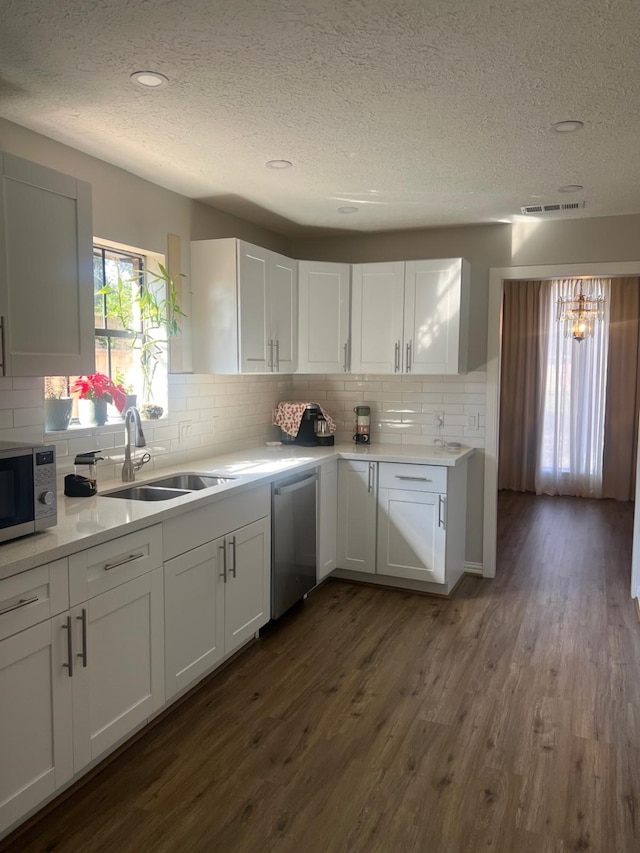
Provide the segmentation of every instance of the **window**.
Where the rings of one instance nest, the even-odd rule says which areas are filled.
[[[139,308],[139,299],[145,267],[144,256],[94,245],[93,265],[94,271],[94,305],[96,348],[96,372],[110,376],[117,385],[122,385],[127,393],[138,393],[141,399],[143,392],[140,355],[144,338],[144,331]]]
[[[127,404],[153,404],[157,409],[148,417],[156,417],[166,409],[167,383],[167,337],[166,318],[168,305],[166,271],[161,263],[163,258],[118,245],[96,244],[93,251],[95,357],[95,373],[107,375],[130,396]],[[45,377],[45,398],[68,396],[77,377]],[[85,425],[80,422],[77,397],[74,396],[70,425]],[[121,415],[114,406],[108,406],[108,420],[120,420]],[[172,284],[170,297],[176,299]],[[168,313],[175,317],[175,307]],[[44,427],[50,431],[60,427]]]

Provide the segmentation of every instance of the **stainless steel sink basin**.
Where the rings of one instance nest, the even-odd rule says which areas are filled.
[[[187,472],[165,476],[141,483],[119,488],[103,493],[102,496],[124,499],[144,501],[163,501],[182,496],[200,490],[225,484],[237,478]]]
[[[188,472],[170,475],[152,480],[147,482],[146,485],[175,489],[185,489],[188,491],[195,491],[224,484],[235,479],[234,477],[226,477]]]
[[[107,497],[143,501],[164,501],[185,495],[190,494],[190,490],[170,488],[166,488],[145,484],[141,484],[118,489],[108,492],[101,493],[103,497]]]

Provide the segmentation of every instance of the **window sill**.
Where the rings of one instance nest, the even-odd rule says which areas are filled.
[[[109,420],[104,426],[89,427],[78,424],[70,424],[66,430],[56,431],[45,431],[44,435],[54,440],[60,440],[71,435],[75,438],[105,434],[110,434],[124,430],[124,420],[120,418]],[[143,429],[160,426],[165,426],[169,425],[169,419],[166,413],[163,417],[156,419],[148,419],[142,418]]]

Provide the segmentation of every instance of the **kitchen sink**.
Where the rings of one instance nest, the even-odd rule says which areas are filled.
[[[106,497],[144,501],[163,501],[189,494],[196,491],[225,484],[237,478],[231,477],[194,473],[190,471],[177,474],[164,476],[142,483],[115,489],[101,494]]]
[[[166,488],[145,484],[141,484],[117,489],[109,492],[105,492],[100,496],[115,498],[143,501],[163,501],[189,494],[191,490],[171,488]]]
[[[235,479],[234,477],[225,477],[213,475],[193,473],[178,473],[180,474],[170,475],[146,482],[146,485],[157,487],[162,487],[172,489],[184,489],[188,491],[195,491],[216,486],[225,484]]]

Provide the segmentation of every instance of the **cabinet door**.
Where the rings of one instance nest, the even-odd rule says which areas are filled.
[[[318,473],[318,505],[317,516],[318,520],[317,533],[317,570],[316,581],[321,581],[335,569],[337,565],[338,473],[338,465],[337,460],[320,466]]]
[[[223,538],[196,548],[165,563],[165,620],[166,694],[168,698],[179,692],[211,669],[224,656],[224,591],[219,582],[219,576],[223,568],[225,543]]]
[[[268,284],[268,257],[270,253],[266,250],[240,241],[238,247],[239,330],[240,373],[262,373],[271,371],[273,363],[273,348],[269,345],[268,329],[270,322],[270,314]]]
[[[226,576],[219,582],[224,584],[225,604],[225,654],[229,653],[251,637],[255,632],[270,620],[270,518],[264,518],[237,530],[226,537]]]
[[[340,264],[304,261],[299,263],[299,346],[298,373],[338,373],[348,371],[349,343],[350,268],[349,264]]]
[[[68,662],[67,623],[67,615],[61,615],[0,641],[0,751],[2,767],[0,774],[0,834],[73,776],[71,678],[62,664]]]
[[[92,257],[91,190],[88,184],[20,158],[3,153],[0,187],[0,309],[4,324],[4,376],[27,376],[85,374],[94,372],[93,267]]]
[[[387,374],[401,371],[402,362],[404,286],[404,262],[354,265],[352,269],[352,338],[351,373]]]
[[[337,564],[338,568],[373,574],[376,570],[376,490],[377,464],[363,461],[340,460],[338,464],[338,535]]]
[[[74,629],[74,650],[77,655],[72,682],[74,715],[74,759],[76,772],[123,738],[164,704],[163,574],[162,569],[157,569],[98,596],[72,610]],[[86,644],[83,640],[83,628],[86,635]],[[81,657],[86,651],[86,661]]]
[[[406,263],[404,321],[404,370],[416,374],[456,374],[466,371],[466,334],[461,335],[461,327],[466,316],[461,314],[467,307],[461,303],[462,283],[462,259],[448,259],[446,260],[412,261]]]
[[[436,493],[401,490],[380,487],[378,502],[378,557],[377,568],[378,574],[438,583],[445,583],[445,552],[446,496]]]
[[[269,340],[273,341],[272,369],[276,372],[291,373],[296,369],[297,338],[297,261],[271,252],[268,255],[268,276],[270,312]]]

